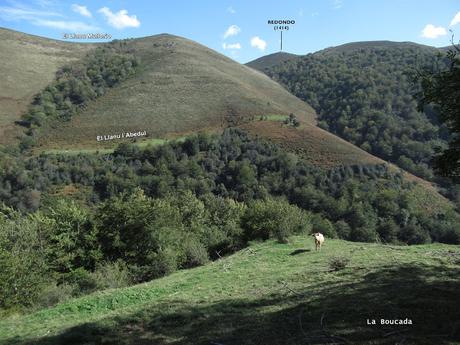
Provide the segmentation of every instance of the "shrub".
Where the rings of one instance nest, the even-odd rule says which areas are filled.
[[[186,268],[190,268],[198,266],[203,265],[209,262],[209,258],[208,253],[206,249],[202,243],[197,239],[193,237],[188,237],[184,242],[183,249],[185,256],[185,260],[182,267]]]
[[[376,232],[373,229],[365,227],[360,227],[352,229],[350,236],[350,240],[360,242],[376,242],[378,236]]]
[[[33,305],[47,282],[47,277],[49,273],[49,268],[45,259],[44,251],[46,247],[46,243],[42,240],[41,231],[46,232],[47,223],[42,223],[38,217],[31,216],[23,218],[18,218],[12,213],[12,219],[4,219],[0,218],[0,308],[8,309],[13,307]]]
[[[115,262],[109,262],[98,265],[98,266],[94,272],[90,273],[90,277],[91,277],[97,290],[112,288],[119,288],[126,287],[132,284],[133,279],[127,265],[123,261],[119,260]]]
[[[178,256],[177,251],[171,248],[167,248],[154,253],[153,252],[150,262],[152,263],[148,266],[144,266],[141,270],[144,274],[142,281],[145,281],[161,277],[171,273],[177,270],[178,266]]]
[[[289,204],[285,199],[268,199],[266,200],[258,200],[250,203],[246,212],[243,218],[243,227],[245,231],[245,236],[247,240],[260,239],[265,240],[271,237],[275,238],[280,242],[286,242],[288,237],[293,234],[304,233],[309,233],[311,229],[310,215],[306,212],[293,205]]]
[[[418,224],[412,222],[400,230],[398,237],[400,240],[408,244],[419,244],[430,243],[431,239],[427,231],[419,226]]]
[[[127,194],[112,198],[103,203],[98,210],[97,217],[99,232],[99,241],[106,261],[112,261],[121,259],[129,265],[143,266],[154,265],[156,258],[155,254],[162,248],[175,245],[179,242],[182,229],[181,216],[177,207],[168,200],[154,200],[145,196],[141,189],[132,194]]]
[[[97,229],[94,225],[87,209],[79,205],[74,201],[62,199],[57,201],[54,205],[47,210],[46,217],[50,220],[52,225],[48,237],[50,244],[48,252],[48,261],[53,264],[55,270],[61,272],[68,272],[75,268],[82,267],[89,270],[93,269],[102,256],[97,239]]]
[[[73,285],[75,289],[74,291],[76,295],[84,294],[92,292],[97,290],[97,283],[93,278],[91,272],[88,271],[81,267],[78,268],[70,271],[70,272],[62,274],[59,279],[62,284],[68,284]]]
[[[351,259],[344,257],[332,257],[329,261],[329,266],[330,270],[335,271],[344,270],[349,263]]]
[[[383,221],[378,227],[377,230],[381,240],[385,243],[393,243],[397,241],[397,235],[399,231],[399,226],[391,219]]]
[[[334,225],[335,231],[340,239],[343,239],[348,240],[350,237],[351,232],[351,228],[348,224],[348,223],[342,220],[338,220]]]
[[[52,283],[44,287],[37,299],[36,304],[41,307],[51,307],[61,302],[63,302],[73,297],[75,290],[75,286],[66,283],[58,285],[56,283]]]
[[[326,237],[333,238],[337,238],[337,234],[335,229],[333,225],[328,219],[324,219],[321,215],[317,214],[314,214],[312,218],[312,231],[316,233],[317,232],[321,233]]]
[[[453,228],[453,227],[445,231],[445,233],[441,236],[439,241],[444,243],[453,244],[460,244],[460,228]]]
[[[423,225],[424,228],[428,229],[431,239],[434,241],[451,244],[460,244],[460,222],[454,216],[452,220],[443,216],[442,219],[430,218],[426,217],[422,219]]]
[[[241,224],[242,218],[245,213],[247,208],[245,204],[233,200],[228,198],[218,197],[211,194],[209,194],[202,198],[208,214],[208,221],[210,235],[207,235],[206,245],[207,245],[210,255],[214,256],[216,251],[224,252],[228,252],[236,250],[242,247],[241,238],[242,240],[243,231]]]

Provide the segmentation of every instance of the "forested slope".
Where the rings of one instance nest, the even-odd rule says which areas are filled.
[[[422,112],[418,111],[415,96],[420,89],[413,77],[416,70],[426,67],[431,68],[438,63],[437,49],[412,43],[398,43],[383,41],[354,43],[332,48],[279,63],[274,67],[262,68],[262,61],[258,63],[259,68],[270,76],[284,85],[294,94],[309,103],[318,113],[320,126],[375,155],[398,165],[402,168],[428,180],[433,179],[430,161],[437,149],[444,148],[449,135],[444,125],[440,124],[434,111],[428,107]]]

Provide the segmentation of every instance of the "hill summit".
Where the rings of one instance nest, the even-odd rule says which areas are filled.
[[[125,41],[126,49],[140,61],[140,66],[135,76],[128,79],[91,103],[68,123],[64,123],[56,130],[50,130],[42,142],[45,146],[76,145],[92,145],[97,136],[114,134],[124,131],[146,131],[149,137],[161,137],[166,135],[187,133],[199,130],[220,128],[230,125],[237,125],[251,120],[258,116],[268,114],[280,114],[287,115],[294,112],[303,122],[315,123],[315,112],[309,105],[292,95],[277,83],[261,73],[238,63],[210,49],[188,39],[166,34]]]

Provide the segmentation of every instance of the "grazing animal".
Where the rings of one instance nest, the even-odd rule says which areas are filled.
[[[319,233],[315,233],[311,236],[314,236],[315,240],[315,245],[316,251],[321,250],[321,247],[325,240],[323,234]]]

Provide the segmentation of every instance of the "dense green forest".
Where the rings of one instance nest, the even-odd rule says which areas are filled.
[[[460,243],[460,218],[452,211],[432,215],[418,208],[412,192],[415,184],[404,181],[401,174],[390,172],[385,165],[337,167],[329,171],[316,167],[272,143],[251,138],[239,129],[226,129],[222,135],[199,134],[180,142],[142,148],[133,144],[121,143],[113,154],[43,155],[28,158],[4,149],[0,157],[0,198],[3,202],[0,212],[0,278],[1,308],[17,308],[21,306],[50,305],[69,297],[109,287],[124,286],[162,276],[180,268],[193,267],[244,247],[249,241],[275,238],[285,242],[293,233],[310,233],[313,229],[326,235],[356,241],[415,244],[433,242]]]
[[[40,134],[40,129],[44,124],[51,125],[56,121],[69,121],[74,114],[87,105],[89,101],[101,96],[110,88],[131,76],[136,72],[139,62],[125,41],[114,41],[101,48],[97,48],[89,53],[81,60],[73,64],[64,66],[56,74],[55,80],[43,90],[35,96],[30,108],[23,116],[21,124],[27,128],[26,135],[22,138],[21,145],[22,150],[27,149],[34,145]]]
[[[395,163],[402,168],[416,175],[429,180],[434,179],[431,163],[432,158],[439,150],[444,149],[449,138],[449,132],[444,124],[440,123],[433,107],[427,104],[421,113],[417,108],[417,101],[414,97],[420,90],[420,83],[414,79],[417,71],[423,68],[443,68],[444,60],[438,58],[436,49],[419,46],[407,45],[384,47],[374,47],[370,45],[355,49],[327,50],[287,61],[265,70],[267,74],[284,85],[293,93],[310,104],[318,113],[320,126],[336,134],[369,152],[385,160]]]
[[[450,177],[458,183],[460,175],[460,139],[459,135],[460,131],[460,45],[454,43],[452,38],[452,46],[447,53],[448,68],[434,71],[426,69],[420,73],[419,78],[422,86],[422,90],[418,96],[419,104],[419,108],[422,108],[428,104],[434,105],[436,107],[441,119],[446,125],[452,134],[451,139],[448,144],[448,149],[444,150],[441,155],[436,156],[434,161],[436,172],[441,175]]]

